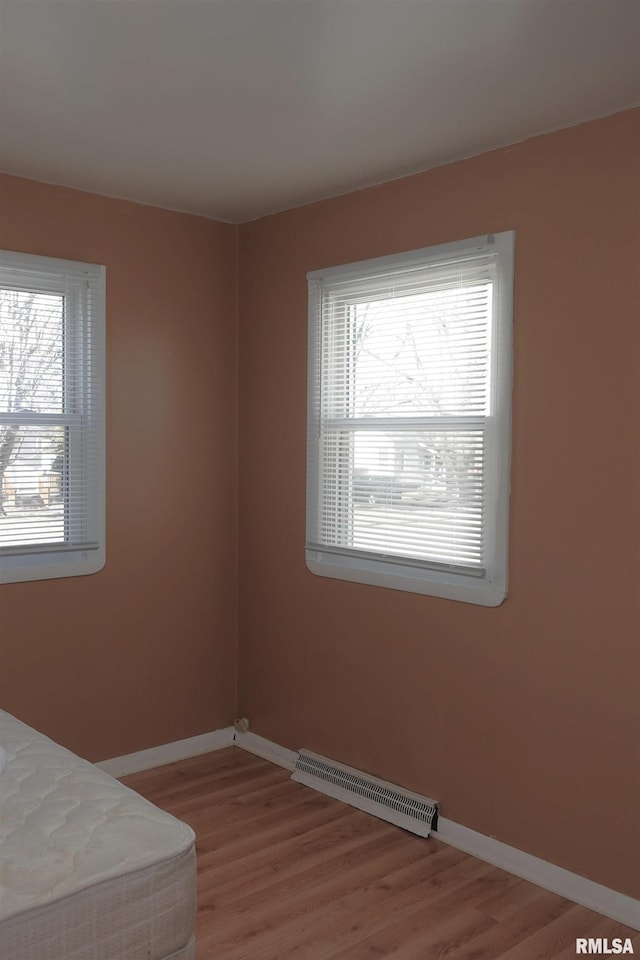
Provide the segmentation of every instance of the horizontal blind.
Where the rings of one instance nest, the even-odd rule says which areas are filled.
[[[102,533],[97,500],[102,489],[104,404],[102,379],[103,353],[103,278],[100,266],[4,253],[0,255],[0,554],[39,553],[95,549]]]
[[[459,569],[481,578],[485,571],[486,461],[491,438],[486,426],[491,412],[491,343],[495,265],[495,255],[486,252],[436,264],[413,263],[378,275],[311,279],[313,329],[311,343],[312,367],[309,502],[307,548],[448,569]]]

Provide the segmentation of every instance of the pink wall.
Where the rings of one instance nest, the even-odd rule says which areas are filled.
[[[639,111],[633,111],[539,138],[439,169],[244,225],[240,229],[240,504],[240,704],[257,732],[290,748],[306,747],[441,800],[444,816],[631,895],[639,896],[639,711],[638,410]],[[517,230],[510,595],[502,606],[491,609],[314,577],[304,565],[306,356],[306,277],[309,270],[511,228]]]
[[[198,218],[9,177],[1,177],[0,247],[26,252],[102,263],[107,265],[107,564],[94,576],[7,585],[0,588],[0,704],[92,761],[115,756],[223,727],[233,720],[235,700],[236,616],[236,228]]]
[[[639,719],[638,368],[639,112],[634,110],[426,173],[239,227],[8,177],[0,178],[1,247],[105,263],[108,269],[108,565],[96,576],[0,587],[0,705],[92,760],[114,756],[226,726],[239,711],[250,717],[254,731],[291,748],[305,746],[442,800],[442,815],[629,894],[640,895],[635,851],[640,848]],[[313,577],[304,566],[306,355],[306,271],[511,227],[517,230],[514,417],[510,597],[500,608],[490,609]],[[236,335],[240,334],[239,519],[236,525]],[[236,708],[236,608],[239,612],[239,701]],[[236,322],[237,236],[240,240],[239,327]],[[240,536],[240,596],[236,607],[236,536]]]

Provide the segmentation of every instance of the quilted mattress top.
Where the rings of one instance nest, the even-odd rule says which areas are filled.
[[[155,806],[90,763],[78,757],[5,712],[0,711],[0,741],[7,754],[6,767],[0,775],[0,921],[33,908],[67,897],[90,885],[151,866],[184,853],[194,842],[194,834],[190,827]]]

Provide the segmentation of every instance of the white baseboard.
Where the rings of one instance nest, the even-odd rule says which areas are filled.
[[[433,837],[526,880],[628,926],[640,930],[640,901],[623,894],[440,816]],[[101,762],[96,765],[114,777],[120,777],[234,745],[293,772],[298,754],[252,732],[238,733],[231,726],[219,730]]]
[[[439,816],[436,830],[431,831],[433,837],[468,853],[552,892],[635,929],[640,929],[640,901],[618,892],[447,819]],[[298,754],[253,733],[236,734],[235,745],[293,771]]]
[[[102,761],[95,765],[112,776],[117,778],[217,750],[233,745],[235,730],[230,726],[218,730],[147,749],[134,753]]]
[[[236,732],[235,737],[235,745],[260,757],[290,770],[294,769],[298,754],[262,737],[251,732],[244,733]]]
[[[613,890],[579,875],[447,819],[439,817],[434,837],[532,883],[635,929],[640,929],[640,901]]]

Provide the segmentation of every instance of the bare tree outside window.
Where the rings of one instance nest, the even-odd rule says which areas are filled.
[[[63,385],[64,361],[63,325],[64,321],[64,298],[61,294],[2,288],[0,292],[0,545],[54,541],[62,539],[64,531],[62,496],[65,432],[61,426],[47,423],[47,415],[63,413],[65,400]]]
[[[105,504],[104,499],[105,429],[104,415],[105,281],[105,266],[4,250],[0,252],[0,584],[85,575],[101,571],[105,561]]]
[[[481,431],[452,429],[451,420],[487,413],[489,347],[487,317],[491,309],[491,283],[483,282],[390,299],[360,301],[349,308],[351,365],[348,388],[348,416],[381,422],[381,429],[356,430],[345,437],[345,455],[350,459],[353,500],[351,539],[364,545],[382,520],[393,529],[396,542],[404,545],[403,527],[415,524],[418,509],[433,514],[432,526],[451,524],[454,515],[476,510],[482,498],[483,449]],[[413,429],[410,421],[415,418],[429,418],[430,428]],[[390,418],[396,425],[384,429]]]

